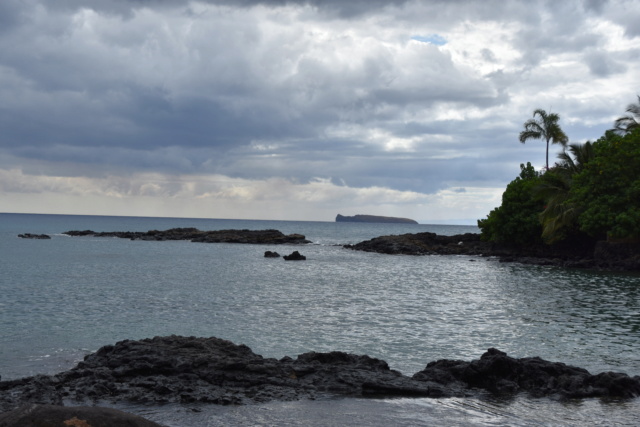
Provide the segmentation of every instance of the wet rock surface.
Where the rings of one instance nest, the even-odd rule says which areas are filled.
[[[116,426],[127,427],[160,427],[160,425],[147,419],[111,408],[97,407],[84,407],[80,406],[70,407],[51,405],[29,404],[8,412],[0,414],[0,427],[23,427],[27,426],[58,427],[74,426],[79,427],[112,427]]]
[[[233,229],[227,230],[203,231],[193,228],[174,228],[165,231],[152,230],[145,232],[95,232],[91,230],[77,230],[67,231],[62,234],[76,237],[80,236],[111,237],[124,238],[132,240],[160,241],[179,240],[188,240],[192,242],[209,243],[234,243],[257,244],[303,244],[310,243],[304,235],[296,234],[286,235],[279,231],[274,229],[262,230],[237,230]]]
[[[442,360],[429,363],[425,369],[413,375],[413,379],[421,381],[431,381],[448,386],[461,388],[468,387],[483,389],[496,394],[510,394],[524,390],[535,397],[555,395],[568,398],[603,397],[619,397],[628,398],[640,396],[640,376],[631,377],[622,373],[608,372],[592,375],[585,369],[567,365],[563,363],[546,361],[538,357],[531,357],[518,359],[510,357],[504,352],[491,348],[480,359],[469,362],[456,360]]]
[[[291,254],[283,256],[284,260],[289,261],[295,261],[306,260],[306,256],[302,255],[297,251],[295,251],[291,253]]]
[[[221,339],[169,336],[135,341],[129,340],[106,346],[88,356],[73,369],[53,376],[42,375],[15,380],[0,382],[0,411],[9,411],[30,403],[58,405],[109,402],[187,403],[198,402],[217,404],[246,404],[278,400],[287,401],[333,395],[346,396],[399,396],[440,397],[473,395],[479,389],[500,393],[528,392],[535,396],[584,397],[610,396],[630,398],[640,395],[640,378],[612,372],[592,375],[583,369],[535,358],[514,359],[492,348],[478,360],[467,362],[456,360],[441,360],[427,364],[425,369],[409,377],[389,368],[385,361],[366,356],[337,352],[322,353],[308,352],[295,358],[285,357],[281,359],[265,358],[252,352],[249,347]]]
[[[572,268],[613,270],[624,271],[640,271],[640,244],[598,242],[587,239],[562,242],[556,245],[534,244],[523,246],[506,245],[482,241],[479,234],[471,233],[449,236],[444,236],[428,232],[409,234],[381,236],[352,245],[344,245],[349,249],[386,254],[407,255],[467,255],[499,258],[501,262],[517,262],[525,264],[544,265]]]

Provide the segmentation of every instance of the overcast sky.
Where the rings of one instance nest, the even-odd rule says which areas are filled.
[[[539,140],[520,144],[517,136],[536,107],[561,114],[561,125],[573,143],[598,139],[640,94],[640,8],[637,1],[494,1],[312,0],[308,1],[58,0],[1,0],[0,11],[0,212],[90,214],[333,221],[336,215],[369,214],[408,217],[424,222],[474,222],[498,205],[506,184],[518,175],[520,163],[530,161],[538,169],[545,164],[545,144]],[[553,146],[551,162],[559,149]]]

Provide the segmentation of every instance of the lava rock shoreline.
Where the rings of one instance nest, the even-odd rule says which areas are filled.
[[[399,234],[378,237],[352,245],[343,245],[344,248],[355,250],[385,254],[404,255],[467,255],[487,257],[498,257],[501,262],[517,262],[526,264],[558,266],[568,268],[596,269],[618,271],[640,271],[640,244],[585,240],[578,242],[564,242],[556,245],[534,244],[523,246],[508,245],[482,241],[479,234],[471,233],[449,236],[438,235],[430,232]]]
[[[83,236],[124,238],[132,240],[160,241],[181,240],[188,240],[192,242],[209,243],[233,243],[256,244],[306,244],[311,242],[307,240],[304,235],[296,234],[286,235],[279,231],[274,229],[262,230],[250,230],[246,229],[240,230],[232,229],[226,230],[202,231],[196,228],[175,228],[162,231],[156,230],[152,230],[145,232],[118,231],[112,232],[96,232],[92,230],[77,230],[67,231],[62,234],[74,237]]]
[[[67,405],[97,404],[101,402],[143,402],[153,404],[178,403],[245,404],[273,401],[287,401],[334,396],[373,397],[430,397],[473,396],[483,391],[501,394],[528,393],[532,396],[554,396],[560,398],[613,397],[628,398],[640,397],[640,377],[611,372],[594,375],[583,369],[534,357],[517,359],[491,348],[476,361],[440,360],[429,363],[423,370],[410,377],[391,369],[385,361],[363,355],[355,355],[337,351],[325,353],[308,352],[295,358],[285,357],[279,360],[256,355],[249,347],[214,337],[208,338],[185,337],[173,335],[140,340],[127,340],[103,347],[69,370],[52,376],[39,375],[21,379],[0,382],[0,412],[10,411],[28,404]]]

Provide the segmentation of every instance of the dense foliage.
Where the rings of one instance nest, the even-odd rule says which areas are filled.
[[[543,203],[533,195],[533,188],[540,183],[540,177],[531,164],[520,165],[521,171],[520,175],[508,185],[502,197],[502,205],[491,211],[487,218],[477,221],[482,232],[481,236],[484,240],[502,243],[527,244],[540,241],[542,229],[539,218],[539,214],[543,209]]]
[[[581,172],[575,175],[570,193],[570,200],[582,208],[578,219],[580,230],[592,236],[603,238],[607,235],[614,238],[640,238],[640,128],[623,136],[609,132],[594,144],[594,157]]]
[[[635,240],[640,239],[640,130],[637,126],[636,113],[640,114],[640,101],[636,110],[633,104],[627,110],[635,115],[618,119],[614,130],[609,131],[595,143],[571,144],[563,149],[558,162],[542,174],[536,172],[530,163],[521,166],[521,174],[507,186],[502,198],[502,205],[491,211],[486,219],[478,220],[483,239],[494,242],[523,245],[544,242],[551,244],[564,240],[568,242],[580,241],[584,238]],[[521,142],[523,135],[532,129],[526,129],[521,135]]]

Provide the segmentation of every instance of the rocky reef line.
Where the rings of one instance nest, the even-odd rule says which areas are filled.
[[[503,262],[518,262],[527,264],[550,265],[563,267],[625,271],[640,271],[640,244],[634,243],[595,241],[566,242],[558,245],[533,244],[524,246],[508,245],[482,241],[479,234],[471,233],[449,236],[444,236],[429,232],[382,236],[352,245],[343,245],[348,249],[386,254],[419,255],[470,255],[488,257],[498,257]]]
[[[145,232],[118,231],[112,232],[97,232],[90,230],[77,231],[79,230],[67,231],[61,234],[75,237],[82,236],[107,237],[125,238],[132,240],[160,241],[181,240],[187,240],[192,242],[209,243],[234,243],[257,244],[303,244],[310,243],[304,235],[296,234],[286,235],[279,231],[274,229],[262,230],[238,230],[232,229],[226,230],[202,231],[196,228],[175,228],[162,231],[156,230],[152,230]]]
[[[429,363],[423,370],[410,377],[391,369],[385,361],[363,355],[356,355],[337,351],[325,353],[308,352],[294,358],[286,357],[279,360],[256,355],[249,347],[214,337],[208,338],[166,336],[140,340],[127,340],[103,347],[69,370],[52,376],[41,375],[20,379],[0,382],[0,411],[10,411],[28,404],[73,405],[126,402],[144,402],[154,404],[177,403],[246,404],[278,400],[287,401],[327,396],[384,397],[393,396],[428,397],[473,396],[484,390],[492,393],[507,394],[526,392],[533,396],[555,396],[559,398],[611,397],[632,398],[640,395],[640,376],[631,377],[622,373],[606,372],[594,375],[584,369],[533,357],[517,359],[491,348],[476,361],[440,360]]]

